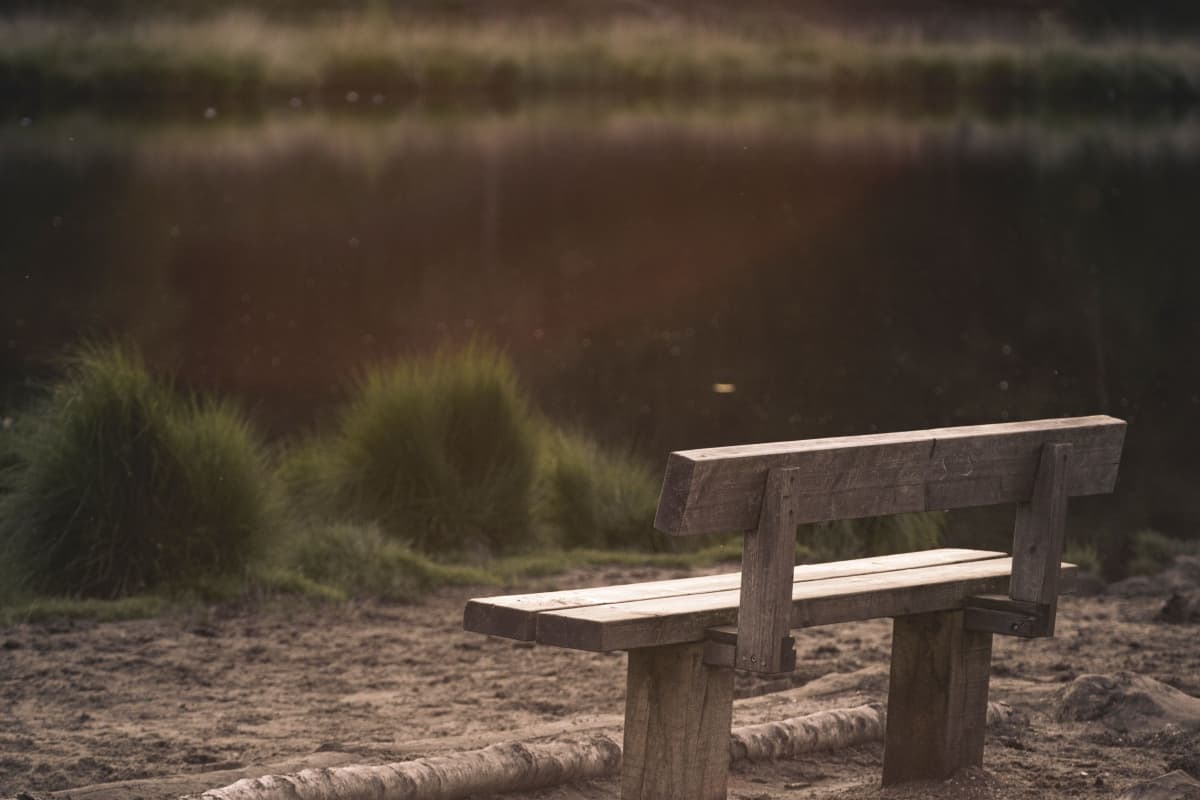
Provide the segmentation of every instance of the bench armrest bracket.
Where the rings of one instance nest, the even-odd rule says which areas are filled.
[[[704,652],[704,662],[711,666],[737,668],[738,631],[736,627],[728,626],[708,629],[705,633]],[[789,673],[795,670],[796,660],[794,647],[795,639],[788,634],[779,641],[777,649],[780,667],[776,673]]]
[[[968,598],[964,608],[964,626],[969,630],[988,632],[1025,638],[1038,638],[1052,635],[1054,610],[1051,605],[1014,600],[1000,595],[981,595]]]

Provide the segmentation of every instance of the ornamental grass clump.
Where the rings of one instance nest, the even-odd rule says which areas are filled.
[[[358,381],[354,397],[343,413],[322,465],[309,465],[309,474],[329,476],[336,505],[353,520],[372,523],[424,552],[442,554],[516,551],[534,543],[530,503],[537,461],[537,425],[509,361],[495,349],[475,343],[458,352],[443,351],[426,360],[402,362],[371,369]]]
[[[80,347],[67,359],[65,375],[37,410],[22,418],[20,429],[9,446],[8,466],[2,476],[6,491],[0,495],[0,548],[29,591],[107,598],[184,584],[207,575],[237,573],[255,553],[260,540],[275,528],[278,509],[273,480],[261,448],[245,419],[227,405],[180,398],[170,384],[151,375],[139,355],[126,347],[91,345]]]
[[[652,527],[660,489],[655,476],[646,465],[629,454],[608,449],[584,435],[551,429],[544,434],[537,506],[538,517],[553,533],[552,539],[566,548],[631,549],[660,549],[665,538]]]

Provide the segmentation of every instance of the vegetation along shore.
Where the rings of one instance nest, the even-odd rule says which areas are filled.
[[[147,368],[140,354],[125,345],[81,345],[63,360],[62,375],[37,404],[7,419],[0,438],[0,622],[64,615],[116,618],[153,614],[172,604],[301,595],[328,602],[362,597],[408,602],[444,585],[499,585],[584,565],[664,567],[701,566],[740,559],[738,536],[718,536],[682,546],[654,532],[652,522],[658,486],[647,464],[549,420],[532,407],[504,354],[485,344],[377,366],[351,382],[347,400],[328,431],[266,444],[247,417],[229,403],[190,395]],[[934,547],[943,539],[944,519],[935,513],[809,526],[798,539],[797,560],[826,560]],[[1192,547],[1147,530],[1134,536],[1135,571],[1152,572]],[[1072,545],[1066,558],[1098,573],[1099,560],[1094,543]]]
[[[1200,97],[1200,52],[1186,40],[1139,33],[1085,36],[1069,28],[1047,26],[1013,33],[976,30],[945,38],[906,28],[847,29],[792,21],[709,20],[675,15],[607,18],[577,25],[560,17],[530,20],[404,17],[364,12],[333,17],[276,19],[244,10],[197,19],[159,16],[131,21],[26,12],[0,17],[0,96],[10,113],[74,104],[203,103],[214,108],[316,103],[366,107],[454,100],[504,104],[518,99],[575,95],[634,97],[831,96],[845,101],[1026,111],[1193,106]]]

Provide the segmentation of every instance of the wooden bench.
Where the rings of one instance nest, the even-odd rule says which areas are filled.
[[[1053,635],[1058,594],[1074,577],[1074,566],[1060,563],[1067,497],[1113,491],[1126,423],[1108,416],[1084,417],[706,449],[671,453],[654,525],[673,535],[745,531],[741,573],[567,591],[473,599],[465,607],[464,626],[474,632],[592,651],[625,650],[629,652],[621,792],[623,800],[703,800],[726,797],[734,667],[767,674],[789,671],[795,662],[790,629],[880,617],[894,618],[883,784],[947,777],[961,767],[981,764],[993,633],[1032,637]],[[1017,504],[1013,554],[965,549],[943,549],[794,567],[795,537],[798,524],[920,511],[953,509],[1003,503]]]

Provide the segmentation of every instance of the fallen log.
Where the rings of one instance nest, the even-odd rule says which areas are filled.
[[[881,704],[871,703],[853,708],[824,711],[805,716],[737,728],[731,734],[731,759],[753,761],[792,757],[811,752],[836,749],[883,740],[886,723],[886,711]],[[993,702],[988,704],[987,721],[992,724],[1010,719],[1014,711],[1006,704]]]
[[[242,780],[223,788],[206,791],[197,800],[452,800],[476,794],[538,789],[571,781],[604,776],[616,772],[620,762],[620,747],[608,737],[595,736],[580,740],[533,744],[515,742],[503,743],[464,753],[375,766],[355,766],[309,770],[294,774]]]
[[[477,794],[533,790],[579,780],[608,777],[620,771],[621,747],[608,736],[596,735],[589,738],[546,743],[510,742],[462,753],[375,766],[353,766],[306,770],[290,775],[271,775],[256,779],[247,779],[180,800],[458,800]],[[883,739],[887,713],[880,704],[874,703],[853,708],[818,712],[810,715],[733,729],[730,740],[731,759],[752,761],[792,757],[810,752],[842,748]],[[988,724],[1010,718],[1013,710],[1005,704],[989,703]]]
[[[883,739],[886,711],[877,702],[853,708],[824,711],[805,716],[737,728],[731,732],[730,753],[732,761],[749,760],[754,761],[790,757],[808,752],[841,748]]]

